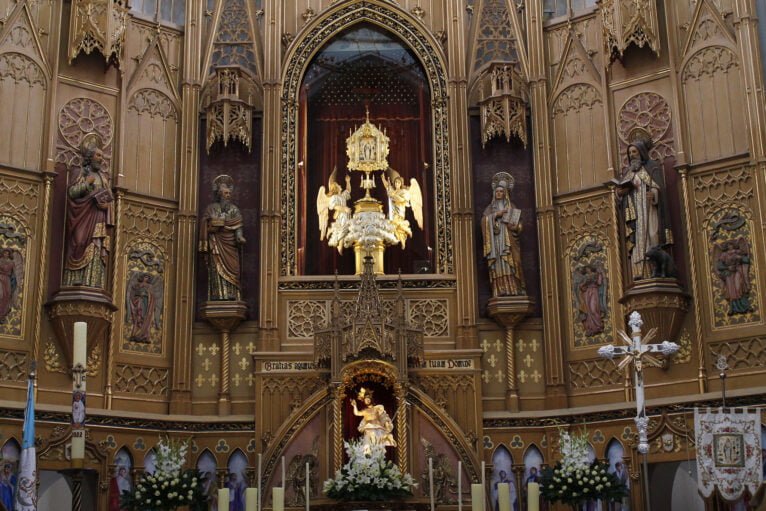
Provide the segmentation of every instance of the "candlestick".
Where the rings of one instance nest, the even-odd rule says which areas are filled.
[[[218,490],[218,511],[229,511],[230,501],[229,488],[223,488]]]
[[[306,511],[309,511],[310,507],[310,469],[309,462],[307,462],[306,465],[305,489],[305,507]]]
[[[460,460],[458,463],[458,511],[462,511],[462,463]]]
[[[484,488],[482,484],[472,484],[471,487],[472,511],[484,511]]]
[[[510,492],[510,487],[509,483],[500,483],[497,485],[498,499],[498,507],[499,511],[511,511]]]
[[[262,454],[258,452],[257,471],[257,511],[261,511],[261,502],[262,490],[261,486],[262,468]]]
[[[85,367],[87,363],[87,322],[74,322],[74,329],[73,354],[73,365],[77,365],[78,363]]]
[[[273,487],[272,490],[272,511],[284,511],[284,495],[285,489],[281,487]]]
[[[483,496],[486,491],[486,463],[482,460],[481,467],[481,478],[482,490]],[[485,508],[486,506],[484,501],[482,501],[482,506],[481,510],[486,511]]]
[[[435,511],[434,493],[433,478],[433,458],[429,456],[428,460],[429,476],[429,485],[430,503],[430,507],[431,511]]]
[[[247,488],[245,491],[245,499],[246,511],[257,511],[258,501],[258,492],[257,488]]]
[[[281,461],[281,478],[282,476],[281,483],[281,487],[284,491],[286,484],[286,479],[285,462],[285,458],[286,457],[282,456]]]
[[[530,482],[527,486],[527,511],[539,511],[539,507],[540,491],[539,483]]]

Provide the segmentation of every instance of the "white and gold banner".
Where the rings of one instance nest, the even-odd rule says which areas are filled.
[[[739,411],[732,410],[727,412],[722,409],[699,409],[695,410],[695,425],[697,456],[698,488],[704,497],[710,497],[716,490],[723,499],[733,501],[740,499],[746,491],[754,495],[763,481],[761,443],[761,419],[758,411],[749,412],[746,408]]]

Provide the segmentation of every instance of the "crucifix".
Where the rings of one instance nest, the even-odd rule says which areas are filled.
[[[645,504],[647,511],[650,507],[648,484],[648,470],[646,456],[649,450],[648,437],[648,431],[649,419],[646,414],[645,405],[643,368],[647,366],[662,367],[663,361],[651,354],[658,353],[663,356],[669,356],[679,351],[679,344],[667,341],[657,344],[650,344],[657,334],[657,328],[652,328],[643,339],[641,333],[641,327],[643,323],[641,316],[636,310],[630,314],[628,323],[631,329],[630,337],[623,331],[618,331],[618,336],[624,341],[627,346],[615,346],[610,344],[599,348],[598,352],[600,356],[611,360],[615,357],[623,357],[617,365],[618,369],[625,370],[629,365],[633,364],[633,374],[637,412],[635,420],[639,438],[638,452],[644,455],[643,460],[645,496]]]

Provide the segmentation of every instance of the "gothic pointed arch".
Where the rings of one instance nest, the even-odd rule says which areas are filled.
[[[452,274],[454,270],[452,250],[452,223],[451,174],[449,156],[449,139],[447,111],[446,61],[438,41],[408,13],[391,4],[375,1],[360,1],[340,4],[308,23],[287,50],[282,78],[283,96],[281,115],[280,194],[283,213],[280,218],[281,235],[280,276],[299,275],[297,250],[298,234],[298,222],[296,188],[296,177],[299,160],[299,109],[301,89],[304,75],[313,57],[327,42],[341,31],[359,23],[370,23],[392,33],[414,52],[424,70],[430,95],[431,109],[433,194],[435,198],[433,232],[435,237],[434,272],[442,274]]]

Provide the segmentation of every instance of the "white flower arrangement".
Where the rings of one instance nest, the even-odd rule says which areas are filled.
[[[360,440],[345,443],[345,447],[349,460],[341,469],[336,472],[335,478],[325,481],[323,490],[328,497],[340,500],[351,500],[364,501],[383,500],[400,497],[410,496],[417,485],[410,474],[402,474],[398,466],[385,459],[385,447],[381,445],[374,445],[369,448]]]
[[[604,500],[609,502],[620,501],[627,493],[627,487],[614,474],[609,472],[609,464],[598,460],[591,463],[589,459],[588,448],[588,436],[587,431],[577,434],[571,434],[562,430],[560,434],[560,452],[563,458],[552,468],[543,469],[541,480],[541,494],[548,502],[559,502],[576,507],[585,502]]]
[[[199,473],[195,470],[183,470],[188,450],[188,443],[176,441],[166,438],[160,440],[156,448],[156,471],[152,474],[144,473],[132,492],[122,492],[120,508],[132,511],[172,511],[180,507],[187,506],[194,511],[201,511],[207,508],[207,501],[202,489]]]

